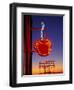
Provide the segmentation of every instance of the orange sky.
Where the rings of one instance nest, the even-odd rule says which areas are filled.
[[[53,72],[58,72],[56,73],[61,72],[63,72],[63,66],[60,62],[60,64],[55,64],[57,65],[53,68],[50,67],[50,71]],[[39,71],[38,65],[34,65],[36,66],[32,67],[32,74],[39,74],[41,72],[42,73],[44,73],[44,69],[42,68],[41,67],[40,72]],[[49,68],[47,68],[46,71],[49,71]]]

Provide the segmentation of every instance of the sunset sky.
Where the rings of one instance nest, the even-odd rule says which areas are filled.
[[[60,73],[63,69],[63,16],[40,16],[32,15],[32,28],[41,28],[41,22],[42,20],[45,24],[45,28],[46,26],[47,30],[44,30],[44,32],[47,36],[50,41],[51,39],[52,45],[52,50],[51,54],[45,57],[40,56],[36,53],[33,53],[32,56],[32,74],[38,74],[39,72],[39,68],[38,67],[39,61],[50,60],[48,61],[53,60],[56,62],[56,66],[54,70],[55,72],[59,72],[60,70]],[[32,42],[36,42],[35,41],[40,39],[40,30],[32,30]]]

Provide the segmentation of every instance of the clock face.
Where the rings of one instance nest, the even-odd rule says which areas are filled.
[[[45,39],[41,40],[37,40],[34,45],[34,47],[37,53],[41,56],[46,56],[50,54],[52,49],[52,44],[50,40],[48,39]]]

